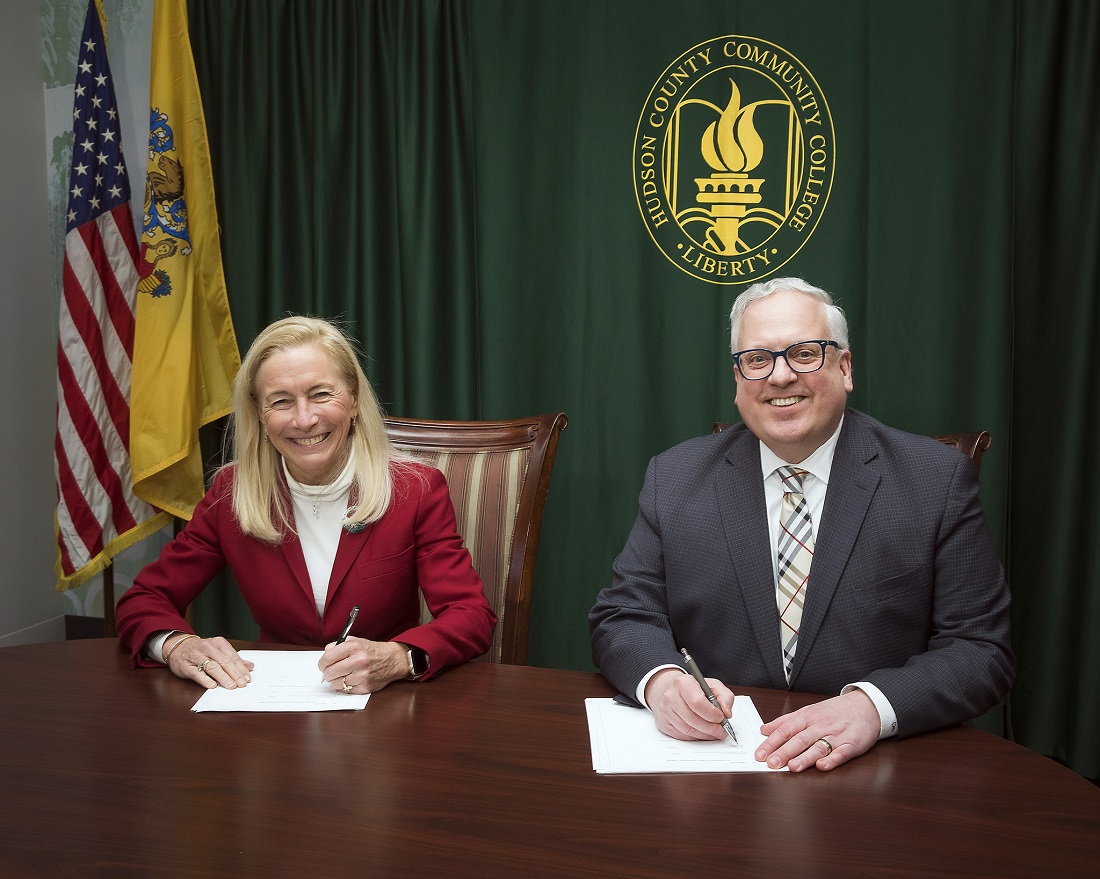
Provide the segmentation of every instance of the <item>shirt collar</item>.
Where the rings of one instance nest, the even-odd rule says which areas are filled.
[[[767,480],[780,466],[795,466],[799,469],[806,471],[827,485],[829,480],[833,459],[838,438],[843,425],[844,418],[842,414],[841,420],[833,434],[809,456],[803,461],[796,464],[783,460],[760,440],[760,458],[763,478]]]
[[[349,450],[348,458],[343,469],[333,482],[326,485],[310,486],[303,487],[293,477],[290,473],[284,458],[280,458],[287,483],[292,492],[308,497],[320,496],[329,497],[338,496],[348,491],[353,483],[355,474],[354,459],[354,450]]]

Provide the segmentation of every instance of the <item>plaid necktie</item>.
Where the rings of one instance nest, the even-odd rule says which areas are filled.
[[[777,557],[777,595],[785,676],[789,683],[796,649],[806,587],[814,550],[813,528],[808,504],[803,495],[803,478],[808,472],[787,466],[778,468],[777,472],[784,483],[784,493],[781,507]]]

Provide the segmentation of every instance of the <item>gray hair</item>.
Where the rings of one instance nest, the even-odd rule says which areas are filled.
[[[847,321],[842,309],[834,303],[829,293],[797,277],[784,277],[756,283],[746,289],[736,298],[730,313],[731,337],[731,353],[738,350],[740,329],[745,311],[750,304],[781,291],[792,291],[804,294],[821,303],[831,339],[837,342],[841,350],[847,350],[849,346],[849,337]]]

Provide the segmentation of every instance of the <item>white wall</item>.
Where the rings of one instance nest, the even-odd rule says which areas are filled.
[[[4,425],[0,428],[0,646],[63,639],[64,599],[54,589],[53,511],[55,502],[53,463],[56,393],[56,293],[52,287],[46,154],[41,19],[39,3],[5,3],[0,39],[0,114],[0,130],[0,392],[3,396]]]

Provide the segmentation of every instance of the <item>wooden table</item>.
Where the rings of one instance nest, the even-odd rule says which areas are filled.
[[[376,877],[671,877],[1100,876],[1100,790],[1042,756],[978,730],[960,727],[880,746],[833,773],[600,776],[592,771],[583,699],[612,693],[596,674],[475,663],[423,684],[397,684],[374,696],[363,712],[302,714],[192,714],[200,690],[160,669],[133,671],[115,640],[103,639],[0,649],[0,877],[104,876]],[[809,701],[806,697],[764,690],[748,690],[765,719]]]

